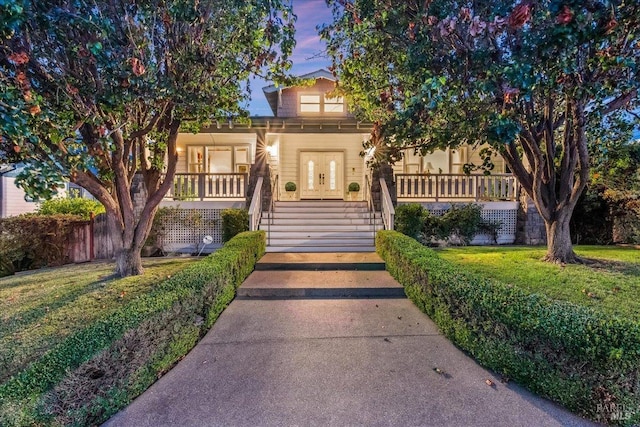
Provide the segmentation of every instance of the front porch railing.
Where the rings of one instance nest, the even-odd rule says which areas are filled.
[[[183,201],[225,198],[246,198],[248,179],[248,174],[244,173],[220,173],[216,174],[198,173],[176,173],[174,179],[174,184],[165,197]]]
[[[518,184],[516,178],[511,174],[471,175],[457,174],[395,174],[398,199],[424,199],[437,201],[454,199],[480,201],[506,200],[511,201],[517,200],[517,188]]]

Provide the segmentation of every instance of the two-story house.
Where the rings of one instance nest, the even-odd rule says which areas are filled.
[[[334,96],[335,78],[327,70],[320,70],[300,77],[313,80],[314,84],[295,87],[266,86],[263,91],[274,115],[266,117],[252,117],[249,123],[217,123],[197,134],[180,134],[178,140],[179,165],[174,185],[162,205],[172,207],[173,225],[167,226],[164,244],[168,250],[197,250],[204,235],[211,235],[214,239],[211,248],[220,243],[220,210],[229,207],[250,207],[252,228],[264,228],[268,233],[270,250],[371,250],[376,229],[391,226],[392,204],[418,201],[437,213],[454,201],[484,203],[488,217],[504,221],[501,243],[512,243],[515,234],[516,182],[510,174],[504,174],[504,164],[500,158],[495,159],[496,167],[492,175],[463,175],[462,164],[479,160],[478,154],[471,147],[435,152],[426,156],[415,155],[411,149],[406,152],[403,160],[393,166],[394,177],[387,177],[385,183],[392,191],[384,190],[380,202],[372,203],[371,189],[381,185],[373,176],[362,153],[364,143],[370,136],[373,124],[358,122],[350,112],[344,98]]]

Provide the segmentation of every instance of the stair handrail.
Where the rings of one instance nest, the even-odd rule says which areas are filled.
[[[250,231],[258,231],[262,213],[262,186],[264,179],[262,176],[257,179],[255,188],[252,197],[249,209],[249,221]]]
[[[364,196],[366,203],[367,201],[367,206],[369,214],[369,224],[373,224],[373,214],[374,210],[373,199],[371,189],[371,181],[369,175],[365,175],[365,192]]]
[[[277,173],[271,183],[271,196],[268,213],[267,230],[267,244],[270,245],[271,243],[271,226],[273,222],[273,214],[275,201],[279,201],[279,176]]]
[[[381,194],[381,208],[384,226],[385,226],[385,230],[394,230],[394,221],[395,211],[389,191],[386,182],[385,178],[380,178]]]
[[[279,176],[277,173],[272,180],[271,187],[271,196],[269,208],[269,223],[270,225],[272,219],[272,215],[274,208],[275,201],[279,201]]]

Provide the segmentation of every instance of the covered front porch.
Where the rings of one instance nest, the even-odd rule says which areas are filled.
[[[469,175],[461,174],[443,174],[419,173],[409,174],[402,173],[393,175],[397,200],[404,202],[448,202],[517,201],[518,185],[516,178],[511,174],[495,174],[489,175],[473,174]],[[177,173],[174,178],[174,184],[165,197],[166,200],[185,201],[206,201],[245,200],[249,197],[247,193],[249,181],[249,173]],[[279,177],[273,195],[276,201],[291,199],[282,192]],[[346,201],[352,200],[346,197]]]
[[[478,155],[470,147],[436,152],[420,156],[408,150],[401,161],[392,166],[387,166],[384,176],[372,171],[361,154],[363,144],[370,132],[370,127],[351,119],[306,119],[256,119],[249,123],[219,123],[197,134],[180,134],[178,141],[178,170],[161,206],[172,207],[175,218],[180,218],[177,225],[167,228],[168,239],[176,243],[169,249],[200,251],[203,236],[213,236],[214,242],[204,252],[221,245],[221,211],[227,208],[249,208],[251,230],[275,225],[263,218],[274,218],[273,210],[276,203],[294,203],[318,200],[351,203],[366,207],[368,218],[380,218],[384,229],[393,229],[395,205],[406,203],[419,203],[436,214],[443,212],[453,203],[479,203],[489,218],[503,222],[509,236],[514,236],[518,191],[517,181],[510,173],[504,173],[504,166],[498,158],[492,175],[461,173],[463,164],[478,161]],[[283,221],[284,226],[302,221],[301,217]],[[295,191],[287,191],[288,183],[295,183]],[[510,243],[508,236],[500,243]]]

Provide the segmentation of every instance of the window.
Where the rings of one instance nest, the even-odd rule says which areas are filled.
[[[330,97],[318,95],[300,95],[300,113],[344,113],[345,109],[344,101],[344,97]]]
[[[330,190],[336,190],[336,161],[332,160],[331,159],[329,166],[330,186]]]
[[[300,95],[300,113],[320,113],[320,95]]]
[[[187,173],[209,173],[213,174],[220,173],[232,173],[234,172],[247,173],[251,162],[249,146],[207,146],[209,145],[199,146],[195,145],[187,147]]]
[[[329,98],[325,96],[324,105],[324,111],[328,113],[340,113],[344,112],[344,101],[343,97]]]
[[[315,178],[314,171],[314,163],[311,159],[308,163],[308,189],[313,191],[314,187],[314,176]]]

